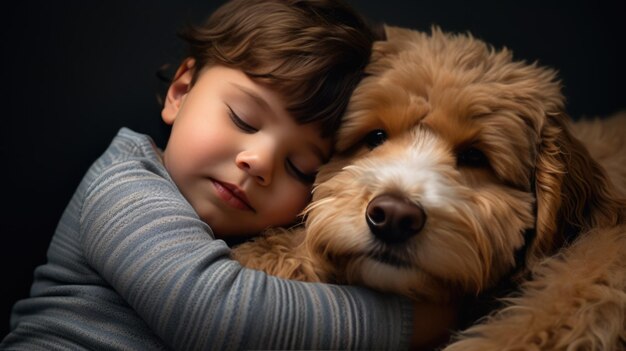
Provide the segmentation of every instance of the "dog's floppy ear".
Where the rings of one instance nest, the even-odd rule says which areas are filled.
[[[536,237],[531,250],[531,256],[538,257],[552,253],[554,249],[575,238],[580,233],[593,227],[613,225],[624,222],[625,212],[625,201],[618,198],[603,168],[593,159],[583,144],[571,134],[567,115],[561,113],[548,116],[541,131],[539,149],[535,167],[537,207]]]

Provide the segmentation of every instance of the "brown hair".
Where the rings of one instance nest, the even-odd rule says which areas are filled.
[[[322,136],[329,137],[337,129],[351,94],[362,77],[364,67],[369,59],[373,38],[372,31],[358,14],[346,4],[337,0],[232,0],[219,7],[202,26],[187,26],[179,35],[189,43],[189,56],[197,60],[192,85],[202,68],[208,65],[219,64],[242,70],[253,80],[267,85],[279,93],[285,100],[287,109],[299,124],[319,122],[322,128]]]

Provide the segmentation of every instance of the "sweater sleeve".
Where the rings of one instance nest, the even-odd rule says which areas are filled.
[[[400,297],[380,294],[363,288],[299,282],[281,279],[242,267],[239,263],[229,258],[230,248],[221,240],[215,240],[209,227],[202,222],[171,181],[154,165],[140,159],[116,163],[94,179],[87,191],[81,214],[81,245],[88,263],[119,293],[159,337],[175,349],[185,350],[274,349],[407,349],[412,326],[410,301]]]

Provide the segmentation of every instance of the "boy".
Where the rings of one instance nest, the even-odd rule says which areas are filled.
[[[182,350],[268,348],[327,349],[368,348],[407,349],[411,332],[411,302],[397,297],[380,295],[365,289],[286,281],[241,267],[238,263],[229,259],[229,248],[223,240],[258,234],[266,227],[292,225],[308,201],[316,169],[330,157],[333,133],[369,56],[373,36],[356,13],[337,1],[234,0],[217,9],[205,24],[182,33],[190,45],[190,57],[182,62],[168,91],[161,118],[173,128],[163,153],[147,137],[122,128],[108,149],[89,169],[64,213],[48,250],[48,262],[36,270],[30,297],[14,305],[11,332],[0,345],[2,349],[50,350],[109,349],[157,350],[173,348]]]

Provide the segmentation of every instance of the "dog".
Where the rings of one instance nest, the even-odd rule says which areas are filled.
[[[337,137],[335,157],[318,172],[311,205],[305,209],[305,226],[275,231],[235,248],[232,255],[245,266],[289,279],[363,285],[421,300],[458,305],[469,328],[456,334],[445,350],[620,350],[626,345],[626,203],[624,196],[624,152],[606,152],[600,144],[588,148],[574,136],[555,70],[515,60],[508,49],[497,50],[469,34],[447,33],[434,26],[429,33],[386,25],[386,39],[376,42],[366,75],[353,94]],[[591,143],[606,127],[583,136]],[[626,115],[615,117],[615,124],[624,130]],[[581,122],[577,130],[582,134],[592,122]],[[610,166],[613,177],[594,157]],[[622,133],[612,143],[621,143]]]
[[[606,118],[582,119],[572,124],[572,131],[575,136],[583,142],[585,146],[589,151],[593,159],[600,163],[607,173],[612,183],[622,195],[626,194],[626,139],[623,138],[626,134],[626,111],[622,111]]]

